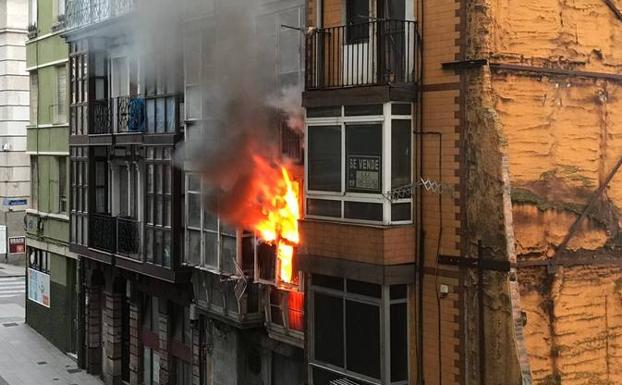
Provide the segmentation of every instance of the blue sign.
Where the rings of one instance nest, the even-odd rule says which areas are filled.
[[[10,206],[21,206],[26,205],[28,204],[27,199],[9,199],[8,204]]]

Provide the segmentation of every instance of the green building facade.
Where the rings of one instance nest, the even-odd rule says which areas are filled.
[[[69,252],[69,201],[68,90],[68,48],[62,36],[65,8],[64,0],[30,0],[30,13],[29,38],[26,44],[27,56],[27,66],[30,76],[30,123],[27,130],[27,148],[31,163],[31,203],[27,213],[25,223],[27,234],[27,266],[29,291],[26,300],[26,322],[64,352],[76,354],[78,330],[77,307],[79,291],[78,266],[77,256]]]

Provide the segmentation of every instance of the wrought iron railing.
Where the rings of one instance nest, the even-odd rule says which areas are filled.
[[[97,101],[88,103],[90,116],[88,134],[136,133],[176,133],[180,128],[180,108],[182,99],[181,95],[157,95],[144,97],[130,97],[126,96]]]
[[[89,134],[107,134],[111,133],[111,113],[108,101],[106,100],[99,101],[94,101],[89,103],[89,109],[90,119],[88,131]]]
[[[418,82],[421,57],[420,37],[416,21],[396,20],[377,20],[359,24],[317,29],[306,36],[306,89],[311,90],[376,85],[409,84]]]
[[[65,21],[67,29],[73,29],[80,28],[95,24],[117,17],[127,14],[135,9],[136,0],[69,0],[66,2]]]
[[[117,254],[137,259],[140,259],[141,243],[141,222],[132,219],[116,217],[104,214],[89,214],[89,247],[95,249],[110,253]]]
[[[89,214],[89,247],[111,253],[116,252],[116,218],[105,214]]]
[[[140,253],[141,239],[140,235],[141,231],[141,222],[127,218],[117,218],[117,223],[116,227],[117,233],[117,253],[125,256],[134,257],[139,257]]]
[[[126,96],[113,99],[114,111],[114,120],[116,125],[115,132],[120,133],[144,132],[145,128],[145,100],[141,97],[130,97]]]

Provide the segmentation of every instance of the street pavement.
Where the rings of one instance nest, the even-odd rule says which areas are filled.
[[[100,385],[104,384],[97,378],[92,376],[77,368],[76,362],[59,350],[25,323],[25,268],[0,263],[0,385]]]

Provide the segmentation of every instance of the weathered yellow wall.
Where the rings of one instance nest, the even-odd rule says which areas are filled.
[[[501,150],[508,158],[513,200],[513,225],[519,261],[550,259],[590,197],[622,155],[622,82],[569,75],[541,75],[525,72],[493,71],[490,88],[493,118],[500,128]],[[601,264],[592,266],[561,267],[553,274],[547,274],[545,267],[520,268],[521,304],[527,315],[526,338],[534,384],[578,385],[622,383],[622,358],[619,348],[622,343],[622,272],[619,268]],[[479,33],[471,47],[471,55],[487,58],[492,62],[617,74],[622,73],[622,24],[602,0],[479,0],[479,5],[486,22],[479,26]],[[590,256],[596,253],[618,257],[620,251],[614,251],[621,226],[620,211],[622,207],[622,175],[617,175],[568,245],[570,259],[577,255]]]
[[[619,44],[622,39],[622,30],[620,22],[602,0],[570,0],[566,1],[548,0],[500,0],[489,2],[490,14],[494,18],[491,42],[493,56],[502,57],[507,60],[520,61],[557,61],[575,63],[584,70],[595,71],[616,71],[615,67],[622,64],[622,51]],[[622,2],[616,1],[621,8]]]

